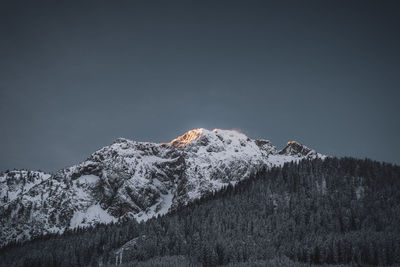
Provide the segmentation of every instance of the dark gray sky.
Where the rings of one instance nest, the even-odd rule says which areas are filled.
[[[194,127],[239,129],[253,138],[263,137],[270,140],[280,148],[289,140],[295,139],[324,154],[368,158],[400,164],[400,5],[399,1],[145,1],[29,1],[1,0],[0,8],[0,170],[19,168],[38,169],[52,171],[81,161],[98,148],[112,143],[115,138],[122,137],[140,141],[166,142]]]

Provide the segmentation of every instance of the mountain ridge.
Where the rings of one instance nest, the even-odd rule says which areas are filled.
[[[296,149],[278,150],[268,140],[254,140],[237,131],[216,129],[212,131],[200,128],[187,132],[168,143],[138,142],[123,138],[118,138],[111,144],[96,151],[81,163],[62,169],[51,175],[37,172],[33,176],[26,171],[11,171],[0,176],[1,189],[0,193],[1,237],[1,246],[13,241],[22,241],[47,233],[62,232],[66,229],[89,226],[99,223],[110,223],[122,218],[130,218],[143,221],[190,203],[194,200],[228,185],[247,178],[258,169],[282,165],[286,162],[325,157],[315,151],[297,143]]]

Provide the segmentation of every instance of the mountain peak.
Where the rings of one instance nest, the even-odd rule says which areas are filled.
[[[201,139],[201,138],[207,130],[203,128],[197,128],[199,129],[194,129],[187,132],[180,136],[179,136],[171,141],[170,143],[172,146],[179,147],[184,147],[197,140]]]
[[[210,139],[214,139],[218,138],[220,140],[228,138],[248,139],[245,135],[236,130],[230,130],[218,129],[210,130],[202,128],[198,128],[189,131],[178,137],[172,140],[169,144],[175,147],[184,147],[190,144],[195,143],[200,141],[200,144],[206,145]]]
[[[114,142],[115,143],[126,143],[131,142],[131,140],[121,137],[117,138]]]
[[[324,157],[324,156],[316,152],[315,150],[311,149],[304,145],[299,143],[296,141],[289,141],[285,147],[278,154],[291,156],[310,157]]]

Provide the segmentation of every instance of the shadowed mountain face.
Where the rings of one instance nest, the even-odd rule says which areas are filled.
[[[315,156],[315,151],[300,144],[295,141],[291,141],[278,153],[281,155],[295,156],[299,157],[314,158]]]
[[[280,152],[267,140],[253,140],[238,131],[216,129],[212,131],[204,129],[194,129],[168,143],[137,142],[121,138],[90,155],[84,162],[59,171],[53,175],[45,174],[40,172],[20,171],[6,172],[0,176],[0,198],[1,246],[13,241],[23,241],[42,234],[54,232],[62,232],[68,228],[83,227],[99,223],[110,223],[122,218],[131,218],[142,221],[188,204],[192,201],[228,185],[247,178],[258,169],[281,165],[286,162],[326,157],[298,143],[291,142]]]

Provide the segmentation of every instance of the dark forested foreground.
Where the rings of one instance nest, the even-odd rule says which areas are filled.
[[[345,158],[307,161],[257,173],[250,179],[223,190],[169,215],[142,223],[128,222],[65,233],[60,236],[48,236],[20,245],[12,245],[0,250],[0,266],[111,266],[116,263],[126,266],[214,266],[218,265],[237,266],[307,266],[311,264],[400,265],[400,167],[367,160]]]

